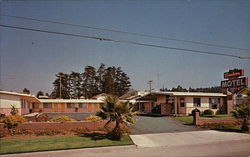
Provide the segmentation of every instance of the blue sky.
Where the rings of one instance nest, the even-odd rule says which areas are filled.
[[[233,68],[241,68],[245,69],[245,75],[249,77],[250,73],[249,65],[250,60],[243,60],[229,57],[188,53],[176,50],[162,49],[102,41],[65,36],[11,29],[0,27],[1,73],[1,89],[16,91],[20,91],[24,88],[30,89],[34,94],[39,90],[46,92],[51,92],[53,88],[52,83],[54,81],[56,73],[61,72],[69,73],[72,71],[83,72],[83,69],[87,64],[98,68],[101,62],[109,66],[120,66],[128,75],[131,79],[132,87],[137,90],[144,90],[148,88],[147,81],[153,80],[153,88],[158,89],[163,86],[170,88],[180,85],[184,87],[204,87],[219,86],[222,79],[223,81],[223,73]],[[115,29],[125,31],[156,35],[166,37],[210,43],[250,49],[250,24],[249,1],[245,0],[233,1],[224,0],[202,1],[195,0],[177,1],[134,1],[130,0],[120,1],[89,1],[1,1],[1,13],[13,15],[58,21],[70,23]],[[245,51],[214,47],[174,41],[164,41],[162,40],[88,29],[16,19],[9,18],[0,16],[0,22],[4,24],[71,33],[94,36],[104,37],[123,40],[129,40],[167,46],[239,55],[246,56],[250,56],[250,51]]]

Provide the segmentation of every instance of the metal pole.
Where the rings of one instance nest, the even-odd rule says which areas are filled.
[[[61,98],[61,76],[59,76],[60,78],[60,100]]]
[[[153,81],[154,80],[150,80],[148,83],[149,85],[149,89],[150,87],[149,91],[151,94],[152,87],[151,89],[151,85]]]

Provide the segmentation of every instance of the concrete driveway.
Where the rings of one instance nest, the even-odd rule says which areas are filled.
[[[131,126],[132,130],[132,134],[140,134],[155,133],[174,132],[193,131],[202,130],[192,125],[185,125],[178,121],[173,119],[170,117],[155,117],[143,116],[139,116],[135,118],[137,118],[137,121],[135,125]]]
[[[208,143],[221,142],[233,141],[242,140],[250,140],[250,135],[241,133],[225,132],[211,130],[207,130],[205,131],[197,131],[185,132],[167,133],[151,134],[131,135],[130,136],[133,141],[137,146],[142,147],[152,147],[173,146],[194,145],[204,144]]]

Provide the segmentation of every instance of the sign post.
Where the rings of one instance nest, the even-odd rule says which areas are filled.
[[[244,77],[244,70],[242,69],[232,69],[234,70],[229,70],[229,71],[224,73],[224,79],[228,79],[226,80],[221,81],[221,87],[224,94],[227,94],[227,112],[229,115],[233,109],[233,107],[235,103],[235,98],[237,93],[242,89],[248,87],[248,77]],[[230,92],[231,94],[227,93]]]

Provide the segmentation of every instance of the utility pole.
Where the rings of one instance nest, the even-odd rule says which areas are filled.
[[[66,77],[63,75],[57,75],[55,76],[59,77],[60,81],[60,100],[62,97],[61,91],[62,89],[62,79],[61,81],[62,77]]]
[[[62,86],[61,81],[61,75],[58,77],[60,77],[60,100],[61,98],[61,91],[62,87],[61,86]]]
[[[146,84],[149,84],[149,92],[151,93],[152,88],[152,84],[153,80],[151,80]]]

